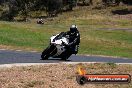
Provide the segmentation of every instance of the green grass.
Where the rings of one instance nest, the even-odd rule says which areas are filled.
[[[86,46],[88,48],[84,48],[85,51],[82,50],[82,52],[93,54],[93,53],[96,54],[110,55],[117,56],[126,57],[130,57],[128,56],[132,57],[131,53],[132,51],[132,40],[131,42],[132,36],[132,32],[117,31],[113,30],[115,31],[105,30],[92,30],[88,32],[87,33],[85,36],[87,39],[84,39],[86,40],[81,42],[87,44],[82,46]]]
[[[26,23],[22,22],[21,23],[17,22],[10,22],[0,21],[0,45],[10,46],[10,48],[15,48],[15,49],[19,48],[25,50],[36,50],[41,52],[42,50],[48,46],[49,42],[49,38],[54,34],[60,33],[60,32],[69,30],[69,26],[72,24],[77,24],[80,32],[81,34],[81,42],[79,52],[79,54],[86,54],[101,55],[116,56],[123,57],[132,58],[132,31],[118,30],[98,30],[101,28],[132,28],[132,22],[131,20],[117,19],[113,19],[112,16],[108,16],[108,14],[100,15],[92,14],[88,8],[87,10],[85,6],[83,10],[81,10],[75,9],[75,11],[64,13],[58,17],[54,18],[54,20],[52,21],[47,21],[45,25],[37,25],[34,20],[30,23]]]
[[[131,53],[132,51],[132,32],[127,31],[123,31],[119,30],[118,31],[112,30],[102,30],[92,29],[92,27],[88,25],[84,25],[78,24],[81,35],[81,41],[79,53],[82,54],[86,54],[105,55],[113,56],[128,57],[132,57]],[[30,50],[34,50],[41,51],[48,46],[50,36],[51,36],[62,31],[67,31],[68,27],[68,25],[62,25],[60,26],[59,24],[53,25],[39,25],[31,23],[25,24],[27,23],[19,23],[1,22],[0,27],[0,44],[14,47],[20,47],[23,49],[30,48]]]

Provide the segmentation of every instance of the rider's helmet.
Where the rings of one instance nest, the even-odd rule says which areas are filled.
[[[72,25],[70,28],[70,32],[74,34],[75,33],[77,32],[77,26],[76,25]]]

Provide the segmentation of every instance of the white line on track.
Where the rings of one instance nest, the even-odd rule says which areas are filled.
[[[6,49],[0,49],[2,51],[8,50]]]
[[[24,52],[24,50],[22,50],[16,49],[18,50],[14,49],[0,49],[0,51],[9,51],[7,50],[11,51],[22,52]],[[34,54],[34,52],[38,53],[38,51],[25,51],[28,52],[33,52]]]

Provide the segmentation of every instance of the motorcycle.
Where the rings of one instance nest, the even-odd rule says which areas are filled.
[[[75,54],[71,51],[70,50],[69,46],[65,46],[69,44],[69,36],[64,33],[66,32],[62,32],[59,34],[55,35],[50,38],[50,43],[48,47],[43,51],[41,56],[42,60],[46,60],[50,57],[57,58],[61,58],[62,60],[66,60],[73,54]]]
[[[44,24],[44,21],[43,20],[39,20],[38,19],[37,24]]]

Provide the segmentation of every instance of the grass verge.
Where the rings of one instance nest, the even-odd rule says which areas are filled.
[[[91,10],[91,8],[89,7],[79,7],[74,10],[74,11],[66,13],[64,13],[58,17],[54,18],[48,18],[46,21],[45,25],[37,25],[34,19],[32,21],[28,23],[20,22],[10,22],[0,21],[0,48],[14,49],[31,50],[35,50],[40,52],[49,45],[49,38],[54,34],[60,33],[60,32],[69,30],[69,26],[72,24],[77,24],[80,32],[81,34],[81,42],[79,52],[79,54],[83,54],[102,55],[114,56],[132,58],[132,53],[131,55],[132,49],[132,31],[130,30],[125,30],[127,28],[132,29],[131,24],[132,26],[132,20],[128,19],[124,19],[116,17],[116,18],[112,15],[108,13],[112,10],[122,9],[127,7],[110,8],[98,10],[97,9]],[[109,27],[111,29],[115,29],[126,28],[122,30],[108,30]],[[103,13],[100,13],[100,11],[103,12]]]

